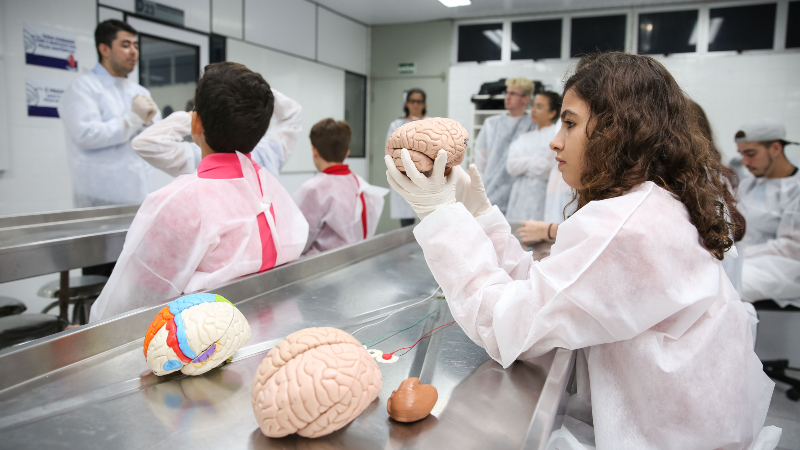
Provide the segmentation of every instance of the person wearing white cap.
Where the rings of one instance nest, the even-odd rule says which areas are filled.
[[[776,120],[768,118],[752,119],[741,126],[735,135],[738,151],[742,157],[742,163],[753,176],[743,179],[738,191],[740,209],[746,220],[747,231],[741,243],[744,250],[744,264],[742,276],[742,299],[751,302],[767,299],[772,299],[782,306],[791,305],[800,306],[800,176],[797,168],[785,157],[784,146],[797,143],[787,141],[785,127]]]

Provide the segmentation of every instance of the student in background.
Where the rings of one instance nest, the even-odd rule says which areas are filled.
[[[386,138],[387,142],[393,132],[403,125],[412,121],[424,119],[427,113],[426,104],[426,94],[424,90],[417,88],[413,88],[406,92],[406,100],[404,104],[404,110],[405,116],[397,119],[390,123]],[[391,190],[390,199],[390,217],[393,219],[399,219],[401,227],[413,225],[417,216],[413,210],[403,198],[395,192]]]
[[[250,153],[268,130],[275,97],[265,79],[240,64],[224,62],[208,65],[195,90],[195,113],[176,112],[162,122],[166,127],[150,128],[132,143],[135,148],[153,141],[153,135],[162,134],[173,139],[159,139],[160,145],[182,146],[184,135],[190,134],[201,150],[203,158],[194,173],[180,176],[165,187],[147,196],[128,231],[122,253],[108,282],[91,310],[90,321],[97,321],[138,308],[159,305],[182,294],[210,288],[238,277],[262,271],[297,259],[304,248],[308,234],[308,225],[290,196],[274,177],[251,158]]]
[[[368,184],[364,179],[351,172],[343,162],[349,155],[349,147],[351,136],[351,128],[347,122],[326,118],[314,125],[311,130],[310,137],[314,164],[321,173],[304,183],[294,196],[295,201],[309,223],[309,234],[304,254],[312,255],[357,242],[374,236],[384,204],[384,197],[390,190]]]
[[[547,187],[551,169],[556,166],[555,153],[550,149],[549,144],[561,126],[559,120],[561,105],[561,96],[554,92],[544,92],[535,95],[530,116],[537,128],[524,134],[511,143],[506,168],[509,174],[516,177],[511,190],[506,217],[509,222],[520,222],[526,220],[543,220],[544,216]]]

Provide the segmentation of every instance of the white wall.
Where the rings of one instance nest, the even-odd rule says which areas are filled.
[[[75,0],[68,2],[58,2],[43,0],[1,0],[0,5],[0,30],[3,46],[0,91],[0,99],[5,94],[5,101],[0,102],[0,121],[4,113],[7,119],[8,161],[7,170],[0,172],[0,215],[15,214],[72,208],[72,194],[71,181],[66,158],[63,127],[60,118],[27,117],[27,106],[24,89],[26,76],[72,81],[78,74],[67,71],[25,64],[22,27],[24,23],[68,31],[78,36],[76,57],[80,71],[91,70],[97,61],[93,37],[93,32],[96,25],[96,2],[92,0]]]
[[[770,51],[739,54],[699,54],[673,55],[668,57],[656,56],[672,74],[684,90],[705,109],[713,128],[718,148],[729,158],[737,154],[733,136],[741,124],[752,117],[769,116],[783,122],[787,129],[787,138],[796,141],[800,140],[800,83],[797,78],[800,73],[800,51]],[[450,117],[466,125],[472,123],[472,107],[470,96],[477,93],[482,83],[499,79],[520,76],[543,81],[548,88],[561,93],[565,74],[576,64],[578,60],[546,60],[541,62],[521,61],[474,64],[457,64],[450,68],[448,112]],[[787,146],[787,155],[793,158],[800,155],[800,146]]]
[[[211,20],[210,16],[211,6],[211,0],[158,0],[158,3],[184,11],[184,27],[205,32],[210,32],[211,28]],[[128,12],[135,13],[135,0],[99,0],[99,4],[104,5],[123,10]]]
[[[318,44],[317,59],[326,63],[342,67],[352,72],[363,74],[368,72],[367,56],[368,52],[368,28],[334,13],[322,8],[318,8]]]

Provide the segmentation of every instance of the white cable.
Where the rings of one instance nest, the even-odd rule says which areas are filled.
[[[434,297],[441,288],[440,286],[437,286],[433,293],[425,299],[411,305],[409,305],[393,312],[387,316],[387,317],[380,321],[360,328],[350,335],[354,336],[359,332],[365,329],[382,323],[386,321],[393,315],[398,312],[411,308],[427,301]]]

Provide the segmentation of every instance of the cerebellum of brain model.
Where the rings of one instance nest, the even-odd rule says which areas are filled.
[[[445,118],[430,118],[407,123],[395,130],[388,139],[384,153],[392,157],[397,167],[401,172],[405,172],[401,156],[401,149],[408,149],[412,160],[419,172],[426,172],[433,169],[433,162],[440,150],[445,150],[448,155],[446,167],[450,168],[459,164],[463,161],[468,142],[468,134],[465,128],[457,121]]]
[[[372,402],[377,398],[382,386],[382,376],[377,363],[353,336],[336,328],[323,327],[304,329],[291,334],[271,349],[258,368],[252,387],[252,404],[256,419],[264,435],[275,438],[295,433],[301,436],[312,438],[321,437],[342,428],[354,419]]]
[[[223,297],[213,294],[190,294],[177,299],[165,306],[151,323],[145,337],[143,350],[149,367],[155,374],[160,376],[180,370],[183,374],[196,375],[204,373],[220,365],[246,343],[250,337],[250,326],[240,311],[230,302]]]

